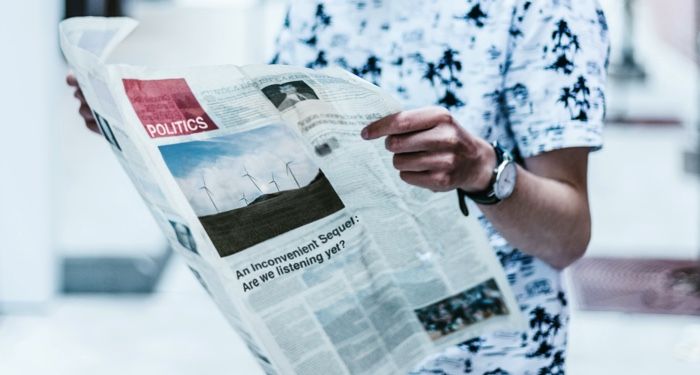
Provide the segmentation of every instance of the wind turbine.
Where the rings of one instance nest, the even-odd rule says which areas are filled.
[[[219,210],[214,200],[211,192],[209,188],[207,187],[205,177],[204,179],[204,175],[202,175],[202,178],[203,186],[200,187],[200,190],[204,190],[211,202],[217,213],[219,213]]]
[[[245,173],[241,176],[244,177],[248,177],[253,184],[257,189],[258,191],[262,193],[262,191],[261,189],[256,182],[254,177],[251,175],[249,173],[244,164],[244,169]]]
[[[278,193],[280,190],[280,189],[276,181],[274,176],[274,172],[272,172],[271,177],[272,175],[272,180],[268,183],[270,184],[274,184],[277,190]]]
[[[287,175],[292,177],[298,188],[300,188],[300,185],[292,170],[290,166],[290,165],[295,162],[292,161],[290,161],[285,164],[285,167]]]
[[[242,198],[238,201],[244,201],[244,202],[246,206],[248,205],[248,201],[245,195],[245,193],[242,193]]]

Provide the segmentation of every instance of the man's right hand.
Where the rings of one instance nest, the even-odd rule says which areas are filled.
[[[90,108],[87,103],[81,89],[75,76],[69,73],[66,78],[67,84],[75,89],[74,95],[80,102],[79,113],[83,118],[88,129],[94,132],[99,133],[98,126]]]

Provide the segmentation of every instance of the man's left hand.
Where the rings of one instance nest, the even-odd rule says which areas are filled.
[[[483,191],[489,186],[496,163],[495,153],[491,145],[481,138],[471,135],[456,122],[447,109],[440,107],[427,107],[397,113],[386,117],[368,125],[362,131],[362,138],[369,140],[386,136],[385,145],[387,150],[393,153],[393,165],[400,173],[400,178],[407,183],[435,191],[448,191],[459,188],[469,192]]]

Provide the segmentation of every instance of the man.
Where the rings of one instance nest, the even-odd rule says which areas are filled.
[[[479,204],[481,222],[506,272],[521,307],[530,320],[527,332],[497,332],[463,343],[427,358],[415,370],[415,374],[564,374],[568,299],[559,272],[584,254],[588,244],[591,226],[587,194],[587,160],[590,150],[600,148],[605,105],[604,88],[608,54],[608,34],[605,18],[596,0],[293,0],[278,42],[278,50],[273,62],[318,68],[330,65],[340,66],[393,92],[408,109],[368,125],[361,134],[366,139],[385,138],[387,150],[393,153],[394,164],[404,182],[436,191],[457,190]],[[91,128],[95,125],[84,102],[81,111]]]

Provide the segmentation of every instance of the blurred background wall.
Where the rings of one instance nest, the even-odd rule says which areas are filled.
[[[0,66],[2,87],[0,95],[2,110],[2,133],[0,140],[1,157],[0,162],[0,211],[0,305],[8,310],[10,304],[14,307],[35,307],[48,301],[53,293],[55,282],[56,257],[52,239],[54,218],[51,203],[55,198],[53,188],[52,159],[56,158],[55,103],[62,93],[61,74],[63,69],[60,55],[56,45],[56,22],[60,19],[62,8],[61,3],[36,0],[28,0],[18,3],[3,2],[0,6],[0,44],[3,50]]]
[[[120,13],[139,19],[141,26],[113,56],[113,61],[157,65],[227,64],[263,63],[271,54],[274,38],[284,15],[284,0],[134,0],[126,1],[88,0],[72,1],[69,8],[60,0],[2,1],[0,8],[3,83],[0,93],[5,132],[0,138],[0,333],[0,374],[88,373],[259,374],[260,370],[184,265],[176,258],[170,259],[164,239],[104,141],[83,128],[71,90],[63,84],[66,68],[57,45],[57,22],[67,13],[101,15]],[[609,89],[609,120],[603,150],[591,156],[590,185],[594,232],[588,258],[695,260],[700,256],[700,185],[692,165],[698,158],[698,83],[696,9],[694,0],[603,0],[613,39],[613,61]],[[590,311],[575,305],[573,313],[569,373],[576,374],[700,374],[700,328],[697,315],[669,315]],[[616,284],[608,271],[599,277],[604,283]],[[187,46],[187,55],[173,45]]]

